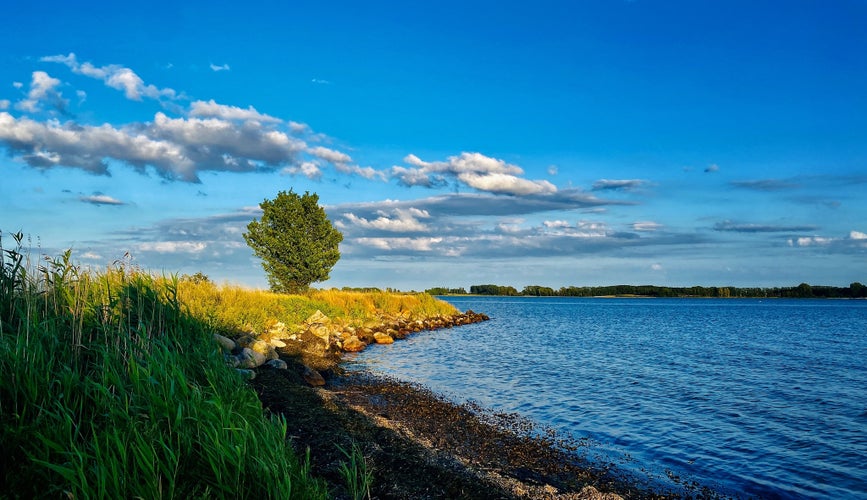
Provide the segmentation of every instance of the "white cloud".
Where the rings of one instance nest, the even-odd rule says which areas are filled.
[[[656,231],[662,228],[663,226],[657,222],[649,221],[636,221],[632,225],[633,230],[638,231]]]
[[[433,250],[434,246],[442,242],[444,238],[438,237],[429,237],[415,238],[402,237],[398,238],[358,238],[353,241],[357,244],[375,248],[381,250],[391,251],[398,250],[408,250],[420,252],[429,252]]]
[[[22,111],[33,113],[40,111],[40,102],[46,102],[55,108],[63,112],[68,105],[68,102],[56,88],[61,84],[60,80],[52,77],[43,71],[33,71],[29,91],[26,98],[18,102],[15,107]]]
[[[151,84],[146,85],[140,77],[129,68],[114,64],[98,67],[89,62],[79,63],[75,54],[71,53],[66,55],[47,56],[39,59],[44,62],[51,62],[64,64],[75,73],[101,80],[109,87],[123,91],[127,98],[133,100],[140,100],[144,97],[157,100],[164,98],[175,99],[179,97],[176,91],[170,88],[159,88]]]
[[[195,254],[200,253],[206,249],[208,245],[204,242],[194,241],[161,241],[159,242],[146,242],[138,244],[138,249],[141,251],[161,253],[180,253]]]
[[[11,103],[10,102],[9,100],[1,99],[0,100],[0,110],[5,110],[9,108]]]
[[[357,216],[352,213],[344,213],[343,217],[353,225],[366,229],[374,229],[392,232],[424,232],[429,231],[429,227],[418,219],[423,219],[430,218],[430,214],[427,211],[414,208],[404,209],[397,208],[389,212],[383,211],[378,211],[379,217],[373,220]]]
[[[790,246],[794,245],[802,247],[811,246],[822,246],[831,244],[835,240],[832,238],[817,237],[802,237],[790,239],[788,241]]]
[[[565,228],[570,226],[570,225],[567,221],[561,220],[556,220],[554,221],[545,221],[544,220],[543,225],[548,228]]]
[[[211,63],[209,68],[215,72],[223,71],[227,71],[230,70],[230,66],[228,64],[218,65]]]
[[[547,169],[547,173],[552,176],[554,176],[558,174],[558,167],[555,165],[550,165]]]
[[[658,263],[655,263],[650,266],[652,271],[661,271],[663,270],[663,266],[662,265]]]
[[[280,119],[269,115],[260,113],[252,106],[245,109],[238,107],[219,104],[212,99],[206,102],[199,100],[191,103],[189,115],[194,117],[213,118],[218,118],[228,120],[251,121],[265,123],[282,123]]]
[[[309,153],[317,157],[334,164],[341,163],[348,163],[352,161],[350,156],[342,152],[319,146],[308,150]]]
[[[480,191],[502,194],[523,195],[555,193],[557,189],[552,183],[542,180],[530,180],[518,177],[524,173],[520,167],[509,164],[502,160],[488,157],[479,153],[464,152],[457,156],[452,156],[441,162],[427,162],[412,154],[406,156],[403,161],[411,167],[393,166],[389,174],[404,186],[420,186],[431,187],[444,186],[452,179]]]
[[[99,193],[88,196],[81,196],[80,200],[84,202],[96,205],[125,205],[124,202],[113,197]]]
[[[849,238],[853,240],[867,240],[867,233],[862,232],[853,230],[849,233]]]
[[[285,175],[302,175],[312,180],[319,180],[322,176],[322,172],[319,166],[314,162],[306,161],[298,165],[293,165],[285,168],[280,172]]]
[[[311,82],[317,84],[326,85],[330,85],[331,83],[330,81],[323,79],[313,78],[315,79],[311,79]]]

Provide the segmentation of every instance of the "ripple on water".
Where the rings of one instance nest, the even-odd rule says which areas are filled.
[[[867,301],[817,301],[566,299],[467,298],[447,298],[459,308],[486,312],[493,320],[450,330],[418,334],[385,348],[370,348],[356,358],[362,366],[415,381],[460,400],[471,399],[496,410],[515,412],[578,438],[591,437],[600,456],[617,456],[627,469],[699,482],[724,492],[766,498],[814,497],[867,498],[867,406],[867,371],[862,358],[867,349]]]

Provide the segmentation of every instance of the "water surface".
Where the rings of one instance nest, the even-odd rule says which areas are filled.
[[[590,437],[596,453],[615,458],[622,467],[654,477],[676,477],[706,485],[725,494],[771,498],[833,497],[840,498],[867,498],[867,301],[715,299],[633,299],[446,297],[461,310],[472,309],[492,316],[489,322],[414,335],[393,345],[371,347],[353,359],[357,366],[420,383],[460,401],[473,400],[496,410],[518,413],[575,438]]]

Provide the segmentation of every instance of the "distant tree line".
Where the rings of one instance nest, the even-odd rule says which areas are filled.
[[[867,298],[867,286],[854,282],[849,287],[813,286],[805,283],[792,287],[775,287],[771,288],[751,287],[704,287],[700,286],[686,287],[665,287],[650,285],[621,285],[590,287],[562,287],[558,289],[535,285],[526,286],[520,291],[510,286],[503,286],[491,284],[470,286],[469,294],[476,295],[515,296],[557,296],[580,297],[609,296],[678,297],[747,298]],[[436,287],[425,291],[433,295],[450,295],[467,294],[464,288],[454,288]]]

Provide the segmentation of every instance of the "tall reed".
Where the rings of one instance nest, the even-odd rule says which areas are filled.
[[[186,312],[180,303],[178,278],[150,275],[122,261],[102,272],[83,271],[71,262],[70,252],[30,264],[21,233],[12,234],[13,247],[5,249],[0,235],[0,497],[143,498],[233,497],[242,498],[325,498],[325,485],[310,476],[308,465],[285,444],[286,422],[276,417],[265,417],[257,396],[226,366],[211,341],[212,326]]]

